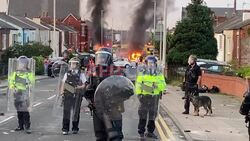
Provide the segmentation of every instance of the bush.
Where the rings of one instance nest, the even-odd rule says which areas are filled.
[[[36,56],[32,58],[36,61],[35,71],[37,76],[38,75],[43,75],[44,73],[44,64],[43,63],[44,57],[40,56]]]
[[[29,58],[33,57],[34,56],[41,56],[45,57],[51,55],[53,51],[49,46],[45,46],[40,43],[29,43],[24,45],[16,44],[12,47],[7,48],[3,54],[2,57],[3,63],[7,64],[8,62],[8,58],[12,58],[21,56],[23,55],[28,57]]]
[[[244,77],[249,77],[250,75],[250,66],[245,66],[247,67],[242,67],[240,68],[236,71],[238,76],[241,77],[246,78]]]

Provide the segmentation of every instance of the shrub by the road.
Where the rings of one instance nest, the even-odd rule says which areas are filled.
[[[242,67],[237,70],[237,75],[240,77],[244,77],[242,78],[249,77],[250,75],[250,66],[245,66],[247,67]]]
[[[36,61],[36,65],[35,69],[36,75],[43,75],[44,73],[44,67],[43,63],[44,57],[40,56],[35,56],[32,58]]]

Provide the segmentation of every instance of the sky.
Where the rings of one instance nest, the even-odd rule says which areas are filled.
[[[106,18],[106,21],[110,28],[113,24],[113,28],[119,29],[117,28],[127,29],[129,28],[132,22],[132,18],[134,14],[134,11],[138,6],[140,4],[141,0],[110,0],[110,3],[108,9],[108,14]],[[192,1],[190,0],[171,0],[174,4],[168,7],[168,25],[170,28],[175,26],[176,22],[181,19],[181,7],[185,7],[186,6]],[[205,0],[207,6],[212,7],[233,7],[233,0]],[[81,4],[80,7],[81,11],[81,15],[83,19],[89,19],[90,17],[90,11],[88,7],[87,9],[87,0],[81,0]],[[250,1],[248,0],[237,0],[238,4],[236,9],[242,9],[244,1],[246,3],[244,7],[244,9],[249,9],[250,11]],[[7,0],[0,0],[0,12],[6,12],[7,8]],[[161,1],[162,0],[157,0],[157,2]],[[164,4],[159,4],[162,5]]]
[[[132,21],[133,13],[136,8],[139,4],[138,3],[142,0],[110,0],[111,2],[110,4],[108,16],[107,16],[106,20],[111,27],[112,23],[114,28],[121,28],[126,29],[130,27]],[[192,1],[190,0],[171,0],[174,4],[169,7],[168,14],[168,25],[170,28],[174,27],[177,21],[180,20],[181,16],[181,9],[186,6]],[[234,0],[205,0],[207,6],[212,7],[233,7],[233,4]],[[244,2],[246,3],[244,9],[249,9],[250,11],[250,1],[248,0],[237,0],[238,4],[237,5],[237,9],[242,9],[242,6]],[[82,9],[82,14],[84,18],[88,19],[89,17],[86,11],[85,10],[87,9]],[[88,0],[82,0],[82,6],[80,7],[84,7],[87,5],[83,4]],[[159,1],[161,0],[156,0]],[[249,1],[248,3],[246,2]]]

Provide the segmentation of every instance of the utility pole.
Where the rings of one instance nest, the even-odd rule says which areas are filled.
[[[161,17],[160,22],[160,61],[162,61],[162,48],[163,34],[162,36],[163,30],[163,21]]]
[[[167,28],[167,0],[164,0],[164,10],[163,25],[163,53],[162,51],[163,56],[162,61],[163,67],[166,67],[166,51],[167,43],[166,39],[167,33],[166,26]]]
[[[104,22],[103,24],[104,20],[104,10],[101,10],[101,44],[103,47],[104,41]]]
[[[156,7],[157,5],[156,0],[154,0],[154,29],[153,40],[154,50],[155,50],[155,46],[156,34]],[[153,51],[153,55],[155,52],[155,51]]]
[[[54,55],[56,55],[52,57],[57,57],[57,49],[56,45],[57,47],[56,38],[56,0],[53,0],[53,23],[54,21],[53,26],[53,41]]]

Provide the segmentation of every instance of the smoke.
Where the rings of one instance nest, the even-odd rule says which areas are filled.
[[[94,35],[96,45],[97,44],[101,44],[101,34],[102,22],[101,24],[102,18],[104,19],[106,14],[105,13],[107,9],[107,7],[110,1],[108,0],[89,0],[88,3],[89,8],[91,7],[93,9],[91,15],[92,24]],[[102,13],[103,10],[103,18],[101,12]]]
[[[146,39],[146,30],[150,28],[153,24],[154,20],[154,4],[155,0],[142,0],[142,2],[138,8],[135,12],[135,16],[133,18],[133,22],[131,27],[130,28],[130,32],[131,36],[130,41],[130,45],[129,45],[131,50],[143,50]],[[164,0],[156,0],[157,4],[156,11],[156,24],[160,17],[163,17]],[[169,13],[175,9],[174,7],[175,1],[173,0],[167,0],[167,9],[168,13]]]
[[[48,0],[42,0],[41,5],[41,10],[42,14],[41,12],[42,16],[47,16],[45,15],[43,14],[47,14],[48,10],[48,4],[49,6],[48,2],[49,4]]]
[[[133,17],[133,21],[132,25],[130,29],[131,38],[130,39],[130,49],[135,50],[142,50],[144,46],[145,40],[146,30],[152,25],[154,17],[154,3],[153,5],[154,0],[143,0],[141,4],[135,12],[135,16]]]

